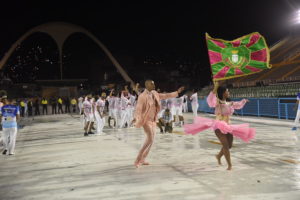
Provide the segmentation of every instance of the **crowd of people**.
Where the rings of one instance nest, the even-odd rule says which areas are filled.
[[[77,107],[77,100],[75,97],[71,98],[67,97],[64,98],[60,97],[51,97],[48,99],[44,97],[36,97],[32,98],[14,99],[13,98],[12,103],[15,105],[19,106],[20,110],[20,116],[22,117],[31,116],[35,116],[42,115],[55,114],[72,113],[70,112],[76,113],[78,108]]]
[[[107,123],[109,128],[126,128],[133,127],[133,121],[139,95],[143,92],[144,88],[139,88],[139,83],[135,86],[130,88],[126,85],[122,90],[118,91],[113,89],[108,93],[103,92],[101,95],[88,95],[78,98],[78,103],[79,113],[83,115],[82,119],[84,122],[84,136],[88,136],[89,134],[101,134],[105,123],[106,123],[105,117],[107,116]],[[161,133],[172,132],[174,126],[182,127],[184,123],[183,113],[188,111],[188,99],[197,106],[193,106],[193,110],[198,108],[198,104],[197,93],[195,92],[189,99],[187,95],[183,95],[179,97],[160,100],[160,109],[158,113],[158,118],[157,123]],[[91,130],[95,129],[96,133]],[[196,114],[197,110],[195,110]]]

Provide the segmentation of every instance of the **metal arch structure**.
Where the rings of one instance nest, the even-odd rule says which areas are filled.
[[[85,29],[79,26],[73,24],[62,22],[52,22],[37,26],[31,29],[21,36],[10,48],[3,57],[0,62],[0,69],[2,69],[11,55],[17,47],[20,44],[27,38],[34,33],[40,32],[48,34],[54,40],[57,45],[59,53],[60,73],[60,78],[62,79],[62,52],[64,43],[71,34],[76,33],[83,33],[91,39],[101,48],[111,61],[120,73],[124,80],[131,83],[133,85],[134,83],[123,68],[106,47],[103,43],[98,40],[92,33]]]

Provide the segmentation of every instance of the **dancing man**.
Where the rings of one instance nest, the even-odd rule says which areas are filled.
[[[146,158],[154,141],[154,139],[156,128],[157,115],[160,110],[160,100],[163,99],[173,98],[177,97],[179,93],[181,93],[184,89],[184,87],[180,87],[176,92],[163,94],[155,91],[155,85],[153,80],[145,80],[145,86],[146,88],[143,93],[139,95],[135,115],[133,122],[137,128],[143,127],[146,135],[146,139],[142,147],[139,152],[134,164],[137,168],[141,165],[149,165],[149,163],[145,161]]]

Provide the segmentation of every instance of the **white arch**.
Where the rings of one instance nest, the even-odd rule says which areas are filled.
[[[0,68],[1,70],[11,55],[19,44],[23,41],[29,36],[34,33],[39,32],[45,33],[52,37],[56,43],[59,51],[59,60],[60,66],[61,78],[62,80],[62,52],[64,43],[69,36],[74,33],[82,33],[91,38],[105,53],[120,73],[124,79],[125,80],[134,84],[134,83],[123,68],[122,67],[107,48],[91,33],[87,30],[81,27],[76,25],[63,22],[50,22],[52,23],[48,23],[37,26],[28,31],[24,34],[12,45],[8,51],[1,60],[0,63]]]

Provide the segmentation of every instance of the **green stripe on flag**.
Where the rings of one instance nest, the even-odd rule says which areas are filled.
[[[243,38],[240,46],[243,46],[248,44],[250,40],[250,36],[247,37],[244,38],[244,40]]]
[[[230,43],[226,43],[228,42],[224,43],[226,47],[226,48],[231,47],[232,47],[234,46]]]
[[[265,42],[262,36],[256,43],[249,47],[249,50],[252,52],[260,50],[266,48]]]
[[[241,68],[241,70],[244,74],[248,74],[252,73],[252,71],[246,68]]]
[[[212,51],[219,52],[220,54],[222,50],[223,49],[211,41],[209,40],[207,40],[208,49]]]
[[[267,63],[253,60],[252,60],[247,64],[250,66],[255,67],[261,69],[267,69],[268,68]]]
[[[214,75],[215,75],[226,66],[225,65],[223,62],[218,62],[220,63],[217,63],[211,66],[212,67],[212,71]]]
[[[225,77],[229,77],[235,75],[235,70],[232,68],[230,68],[227,72],[225,76]]]

